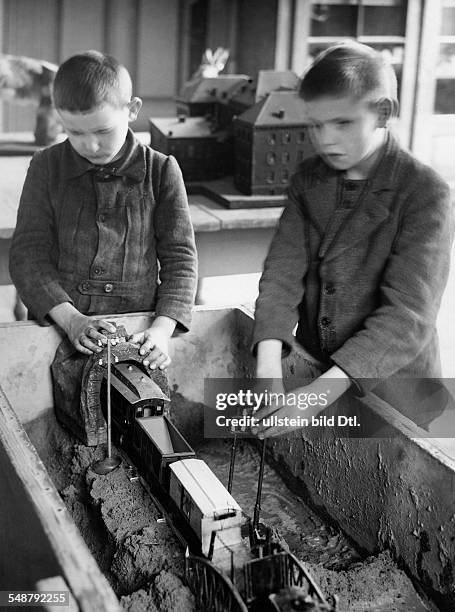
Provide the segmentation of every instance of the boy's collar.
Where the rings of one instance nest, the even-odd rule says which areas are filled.
[[[393,135],[388,130],[381,154],[370,176],[367,180],[370,182],[372,190],[388,190],[393,189],[394,179],[398,167],[396,155],[400,148],[398,143]],[[332,177],[340,176],[340,171],[334,169],[329,166],[319,156],[319,162],[315,169],[315,173],[319,179],[324,182],[328,181]]]
[[[98,171],[107,175],[120,176],[125,176],[136,182],[140,182],[144,180],[146,171],[144,156],[141,145],[132,132],[129,128],[125,143],[124,151],[119,159],[105,166],[96,166],[78,154],[70,144],[68,140],[64,142],[67,154],[67,162],[64,166],[63,171],[64,178],[73,178],[81,176],[87,172]]]

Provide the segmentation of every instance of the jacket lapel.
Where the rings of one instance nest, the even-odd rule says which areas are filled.
[[[329,168],[320,158],[314,169],[313,175],[308,177],[308,182],[305,186],[305,214],[316,229],[322,239],[329,224],[331,222],[338,195],[338,172]]]
[[[347,249],[351,248],[360,241],[364,241],[368,239],[368,235],[375,232],[378,226],[389,217],[389,208],[387,204],[387,198],[381,199],[383,194],[369,191],[367,186],[367,192],[359,200],[355,208],[347,209],[340,208],[335,211],[333,221],[330,225],[321,244],[319,252],[319,257],[328,261],[337,257]]]
[[[389,217],[394,199],[394,192],[393,187],[396,183],[395,177],[399,167],[398,154],[399,148],[393,137],[389,134],[384,147],[384,152],[380,159],[355,207],[351,208],[335,207],[338,203],[339,196],[338,191],[341,177],[340,173],[329,168],[321,161],[325,169],[317,168],[313,179],[306,190],[306,205],[307,212],[322,238],[319,250],[319,257],[327,261],[339,256],[345,250],[351,248],[360,241],[367,239],[368,235],[375,232],[378,226]]]

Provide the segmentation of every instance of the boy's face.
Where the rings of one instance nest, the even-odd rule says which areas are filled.
[[[134,98],[129,104],[119,108],[108,103],[104,103],[85,113],[58,110],[64,128],[68,136],[70,143],[77,153],[95,165],[103,165],[114,161],[125,141],[129,122],[134,120],[137,116],[141,103],[138,98]]]
[[[328,165],[338,170],[345,171],[347,178],[356,179],[366,179],[376,159],[379,149],[384,141],[384,130],[379,128],[385,127],[388,119],[381,112],[379,105],[373,105],[370,101],[363,99],[357,100],[349,96],[345,97],[330,97],[326,96],[305,102],[306,116],[312,141],[318,152]]]

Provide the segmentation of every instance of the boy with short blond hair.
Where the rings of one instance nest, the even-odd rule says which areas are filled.
[[[196,287],[197,265],[194,237],[182,175],[175,159],[164,155],[140,143],[129,128],[129,123],[135,120],[141,106],[141,99],[132,96],[132,83],[127,70],[114,58],[96,51],[89,51],[71,57],[62,64],[56,75],[53,92],[54,103],[68,137],[67,141],[37,152],[33,157],[24,185],[10,255],[10,272],[19,294],[32,315],[40,322],[50,319],[59,325],[77,350],[86,354],[100,351],[106,339],[101,330],[115,331],[110,322],[94,317],[98,315],[153,310],[156,316],[150,327],[131,339],[140,343],[145,366],[165,368],[170,364],[168,343],[177,325],[182,332],[189,328]]]
[[[273,379],[276,390],[282,389],[282,359],[296,342],[297,351],[306,355],[300,362],[303,377],[314,378],[313,382],[297,391],[328,394],[330,404],[349,389],[362,395],[372,390],[425,428],[435,415],[419,411],[419,392],[426,393],[423,380],[441,376],[436,318],[448,276],[453,229],[451,197],[448,186],[433,170],[418,161],[400,146],[388,129],[389,120],[397,109],[395,74],[378,52],[357,42],[333,46],[318,56],[302,80],[299,92],[304,102],[305,118],[317,155],[303,162],[291,182],[288,201],[265,263],[256,308],[253,345],[257,355],[257,378]],[[324,409],[321,405],[300,414],[294,406],[282,405],[277,416],[312,416]],[[258,427],[262,436],[280,435],[290,428]],[[266,416],[278,407],[273,405],[256,416]],[[297,323],[296,339],[291,334]]]

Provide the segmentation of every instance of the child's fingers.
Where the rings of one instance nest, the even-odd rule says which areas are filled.
[[[279,410],[280,406],[275,403],[274,404],[270,404],[265,406],[261,406],[261,407],[258,411],[254,412],[254,417],[257,419],[262,419],[267,417],[273,414]]]
[[[155,342],[150,338],[146,337],[139,351],[140,355],[144,355],[152,352],[152,349],[155,349]],[[149,357],[149,355],[146,356]]]
[[[128,337],[128,341],[136,344],[141,343],[144,338],[144,336],[143,332],[139,332],[131,335]]]
[[[83,345],[80,340],[83,338],[79,337],[72,341],[73,346],[81,353],[85,354],[86,355],[90,355],[94,352],[93,351]]]
[[[171,361],[170,357],[164,353],[161,353],[161,354],[154,362],[155,367],[162,369],[164,369],[170,365]]]
[[[262,439],[265,437],[269,437],[288,433],[297,427],[290,426],[290,419],[296,416],[293,407],[283,406],[278,410],[272,411],[275,412],[276,419],[264,421],[263,420],[272,414],[270,411],[260,410],[253,416],[261,421],[257,426],[252,427],[252,433]]]
[[[89,351],[89,354],[93,353],[97,353],[103,350],[102,349],[99,344],[99,339],[103,338],[102,334],[99,334],[93,327],[89,327],[76,339],[81,347]],[[83,352],[87,354],[85,350]]]
[[[102,345],[107,345],[107,339],[105,335],[96,330],[95,326],[89,325],[83,331],[78,338],[79,343],[86,348],[88,348],[93,352],[100,352],[102,349]]]
[[[144,365],[146,366],[150,366],[151,369],[155,368],[157,364],[157,360],[163,355],[166,355],[158,348],[160,347],[155,346],[146,356],[146,357],[143,361]]]
[[[116,327],[111,323],[107,321],[101,320],[94,320],[92,324],[94,328],[95,327],[106,330],[110,333],[113,333],[117,331]]]
[[[163,370],[167,369],[171,363],[172,360],[171,359],[168,355],[165,355],[165,359],[159,366],[160,369]]]

